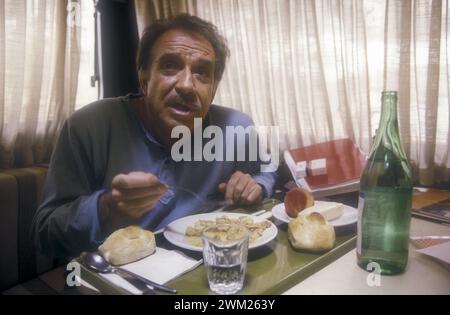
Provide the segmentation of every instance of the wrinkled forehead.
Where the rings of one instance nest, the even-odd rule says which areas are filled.
[[[215,52],[210,42],[202,35],[196,32],[176,29],[172,29],[164,33],[158,38],[153,47],[151,54],[153,60],[157,60],[160,57],[166,54],[180,54],[192,57],[206,59],[215,60]]]

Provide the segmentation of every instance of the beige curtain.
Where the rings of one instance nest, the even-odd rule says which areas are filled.
[[[427,184],[450,179],[449,91],[450,87],[448,28],[449,28],[448,0],[236,0],[198,0],[190,2],[182,1],[136,1],[136,10],[154,18],[177,13],[177,9],[197,15],[216,24],[228,40],[232,54],[214,102],[235,108],[251,115],[258,125],[280,125],[280,148],[284,149],[323,141],[348,137],[353,140],[367,153],[379,122],[381,90],[397,90],[399,94],[399,114],[401,137],[419,183]]]
[[[0,168],[33,164],[48,160],[59,129],[64,121],[74,109],[79,65],[79,24],[80,4],[73,1],[49,0],[29,0],[25,1],[3,0],[0,5]]]
[[[402,138],[406,150],[414,167],[419,183],[427,184],[450,179],[449,124],[450,59],[449,32],[450,21],[449,14],[449,1],[436,0],[396,1],[388,0],[385,5],[385,17],[386,35],[384,39],[384,89],[399,90],[399,107]]]
[[[368,150],[371,137],[370,104],[368,67],[363,3],[359,1],[319,1],[255,0],[231,1],[197,0],[198,15],[215,23],[228,37],[232,55],[215,102],[239,109],[252,115],[257,124],[268,125],[279,125],[282,136],[280,145],[282,149],[345,137],[353,138],[363,149]]]
[[[195,14],[195,0],[134,0],[139,36],[141,36],[143,29],[153,21],[157,20],[157,19],[170,17],[182,13],[186,13]]]

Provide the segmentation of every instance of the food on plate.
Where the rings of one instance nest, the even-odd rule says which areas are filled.
[[[114,265],[120,265],[129,263],[138,260],[154,253],[156,248],[155,237],[153,233],[138,226],[128,226],[128,227],[120,229],[112,233],[98,249],[104,258],[110,263]]]
[[[336,219],[343,215],[343,206],[341,203],[321,201],[314,201],[313,195],[307,190],[299,187],[295,187],[286,193],[284,201],[285,209],[288,216],[292,218],[296,218],[300,215],[307,215],[315,212],[320,214],[328,221]]]
[[[291,189],[287,192],[285,196],[284,201],[286,212],[291,218],[296,218],[301,211],[305,209],[314,205],[314,198],[312,194],[307,189],[296,187]]]
[[[342,216],[343,212],[343,204],[335,202],[317,201],[315,201],[314,205],[311,207],[305,209],[298,214],[301,215],[307,215],[312,213],[315,212],[320,214],[328,221],[336,219]]]
[[[244,237],[248,230],[244,227],[241,225],[217,225],[205,231],[204,230],[203,235],[204,235],[211,239],[214,239],[222,241],[230,241],[242,239]]]
[[[335,243],[335,232],[334,227],[329,224],[321,214],[314,212],[307,215],[300,215],[296,218],[288,223],[288,239],[294,248],[315,252],[321,252],[329,250],[333,248]]]
[[[249,240],[251,244],[253,242],[263,235],[264,231],[271,226],[270,222],[265,220],[260,222],[254,222],[253,218],[249,216],[241,216],[237,218],[231,218],[225,215],[218,217],[214,220],[199,220],[192,226],[187,227],[185,234],[187,237],[187,242],[193,246],[202,247],[202,241],[200,237],[204,229],[214,225],[225,224],[231,224],[240,225],[246,227],[249,231],[250,235]],[[218,236],[219,238],[232,240],[235,236],[232,234],[236,232],[232,229],[225,230]]]

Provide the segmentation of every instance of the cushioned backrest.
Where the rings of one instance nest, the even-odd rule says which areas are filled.
[[[10,215],[9,223],[0,223],[2,225],[7,226],[8,224],[16,226],[15,233],[7,241],[8,243],[16,242],[17,246],[16,255],[17,259],[18,277],[17,281],[22,282],[31,279],[53,267],[53,260],[49,258],[37,254],[30,234],[33,217],[39,205],[47,171],[47,169],[42,167],[31,167],[27,168],[7,170],[3,171],[3,174],[11,176],[16,179],[17,199],[17,215]],[[11,244],[4,246],[14,246]]]
[[[17,283],[19,278],[18,273],[18,211],[19,207],[18,206],[18,188],[16,178],[12,175],[0,173],[0,291]]]

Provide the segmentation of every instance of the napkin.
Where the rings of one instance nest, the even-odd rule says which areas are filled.
[[[414,245],[416,248],[421,249],[448,242],[450,242],[450,236],[421,236],[419,237],[410,237],[411,241]]]
[[[157,247],[155,253],[145,258],[135,262],[121,266],[121,268],[125,269],[160,284],[164,284],[173,279],[180,276],[185,273],[194,269],[202,264],[202,259],[196,260],[185,255],[181,252],[174,250],[168,250]],[[123,278],[116,274],[99,274],[103,278],[133,294],[142,294],[142,291],[138,289]]]
[[[442,261],[448,264],[450,264],[450,243],[448,240],[447,242],[417,250],[417,252],[433,257]]]

